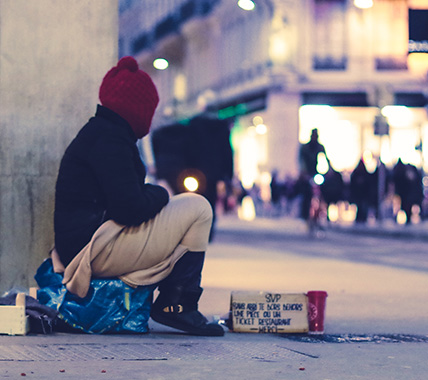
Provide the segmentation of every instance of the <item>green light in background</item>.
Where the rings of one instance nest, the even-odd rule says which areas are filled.
[[[225,119],[240,115],[242,115],[246,114],[248,110],[246,105],[242,103],[235,106],[231,106],[220,110],[218,111],[218,115],[219,119]]]

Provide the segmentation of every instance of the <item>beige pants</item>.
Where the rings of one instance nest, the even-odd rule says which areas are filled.
[[[118,224],[113,221],[107,221],[97,230],[91,240],[65,269],[63,282],[69,291],[81,297],[86,296],[91,278],[96,277],[118,277],[130,286],[147,285],[156,283],[167,277],[172,270],[175,263],[188,251],[206,251],[207,247],[212,220],[212,210],[208,201],[202,196],[192,193],[186,193],[171,197],[170,201],[156,217],[147,222],[135,227],[127,227]]]

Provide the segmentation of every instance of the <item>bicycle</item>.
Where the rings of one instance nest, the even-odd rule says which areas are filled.
[[[316,237],[321,238],[325,237],[325,223],[327,219],[327,206],[322,196],[320,186],[322,183],[323,178],[317,177],[319,174],[310,180],[312,191],[312,195],[310,203],[309,215],[307,220],[308,228],[310,235]]]

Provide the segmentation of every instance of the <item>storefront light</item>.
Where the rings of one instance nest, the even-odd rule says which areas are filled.
[[[315,125],[322,123],[330,122],[333,120],[337,120],[337,114],[333,107],[326,105],[302,105],[299,110],[301,119],[306,123],[311,123]]]
[[[256,124],[256,133],[259,135],[263,135],[267,133],[267,129],[266,125],[262,124],[258,124],[257,126]]]
[[[255,5],[254,1],[250,0],[239,0],[238,2],[238,6],[242,9],[248,11],[254,10],[255,6]]]
[[[367,9],[373,7],[373,0],[354,0],[354,5],[358,8],[363,9]]]
[[[255,126],[249,126],[247,129],[247,135],[251,137],[252,138],[254,138],[257,134],[257,130]]]
[[[255,219],[256,215],[255,206],[251,196],[248,195],[243,198],[241,206],[238,209],[238,215],[239,219],[247,221],[251,221]]]
[[[249,131],[253,131],[252,132],[254,135],[254,130],[257,135],[262,135],[266,134],[267,130],[267,128],[263,121],[263,119],[261,116],[257,115],[258,116],[253,117],[252,122],[253,122],[253,126],[249,127]]]
[[[338,205],[338,212],[340,220],[346,222],[351,223],[355,221],[356,214],[357,210],[357,206],[355,204],[351,204],[348,202],[339,202]]]
[[[337,122],[338,116],[336,110],[332,107],[328,105],[304,105],[300,107],[299,112],[300,124],[301,126],[299,134],[299,141],[303,143],[307,142],[313,128],[318,128],[320,133],[320,140],[324,139],[324,135],[321,131],[325,126],[327,130],[332,124]]]
[[[405,127],[412,124],[413,120],[413,113],[408,107],[404,106],[393,106],[391,105],[383,107],[381,111],[382,115],[386,117],[390,125],[396,127]]]
[[[386,165],[390,165],[393,161],[391,147],[389,138],[387,136],[383,136],[381,137],[380,160]]]
[[[239,153],[238,164],[240,175],[243,187],[248,190],[252,188],[255,182],[259,175],[258,164],[259,152],[259,148],[256,137],[255,127],[251,127],[247,129],[247,132],[241,141],[239,149]]]
[[[254,125],[264,124],[263,123],[263,118],[260,116],[255,116],[252,121]]]

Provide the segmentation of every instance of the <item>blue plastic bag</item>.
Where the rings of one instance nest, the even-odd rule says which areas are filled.
[[[60,316],[68,325],[88,333],[146,333],[148,329],[148,323],[155,285],[131,288],[117,278],[107,279],[92,279],[88,293],[85,298],[81,298],[69,292],[62,283],[63,275],[53,272],[52,259],[46,259],[38,269],[35,278],[39,288],[37,296],[40,303],[58,311]]]

